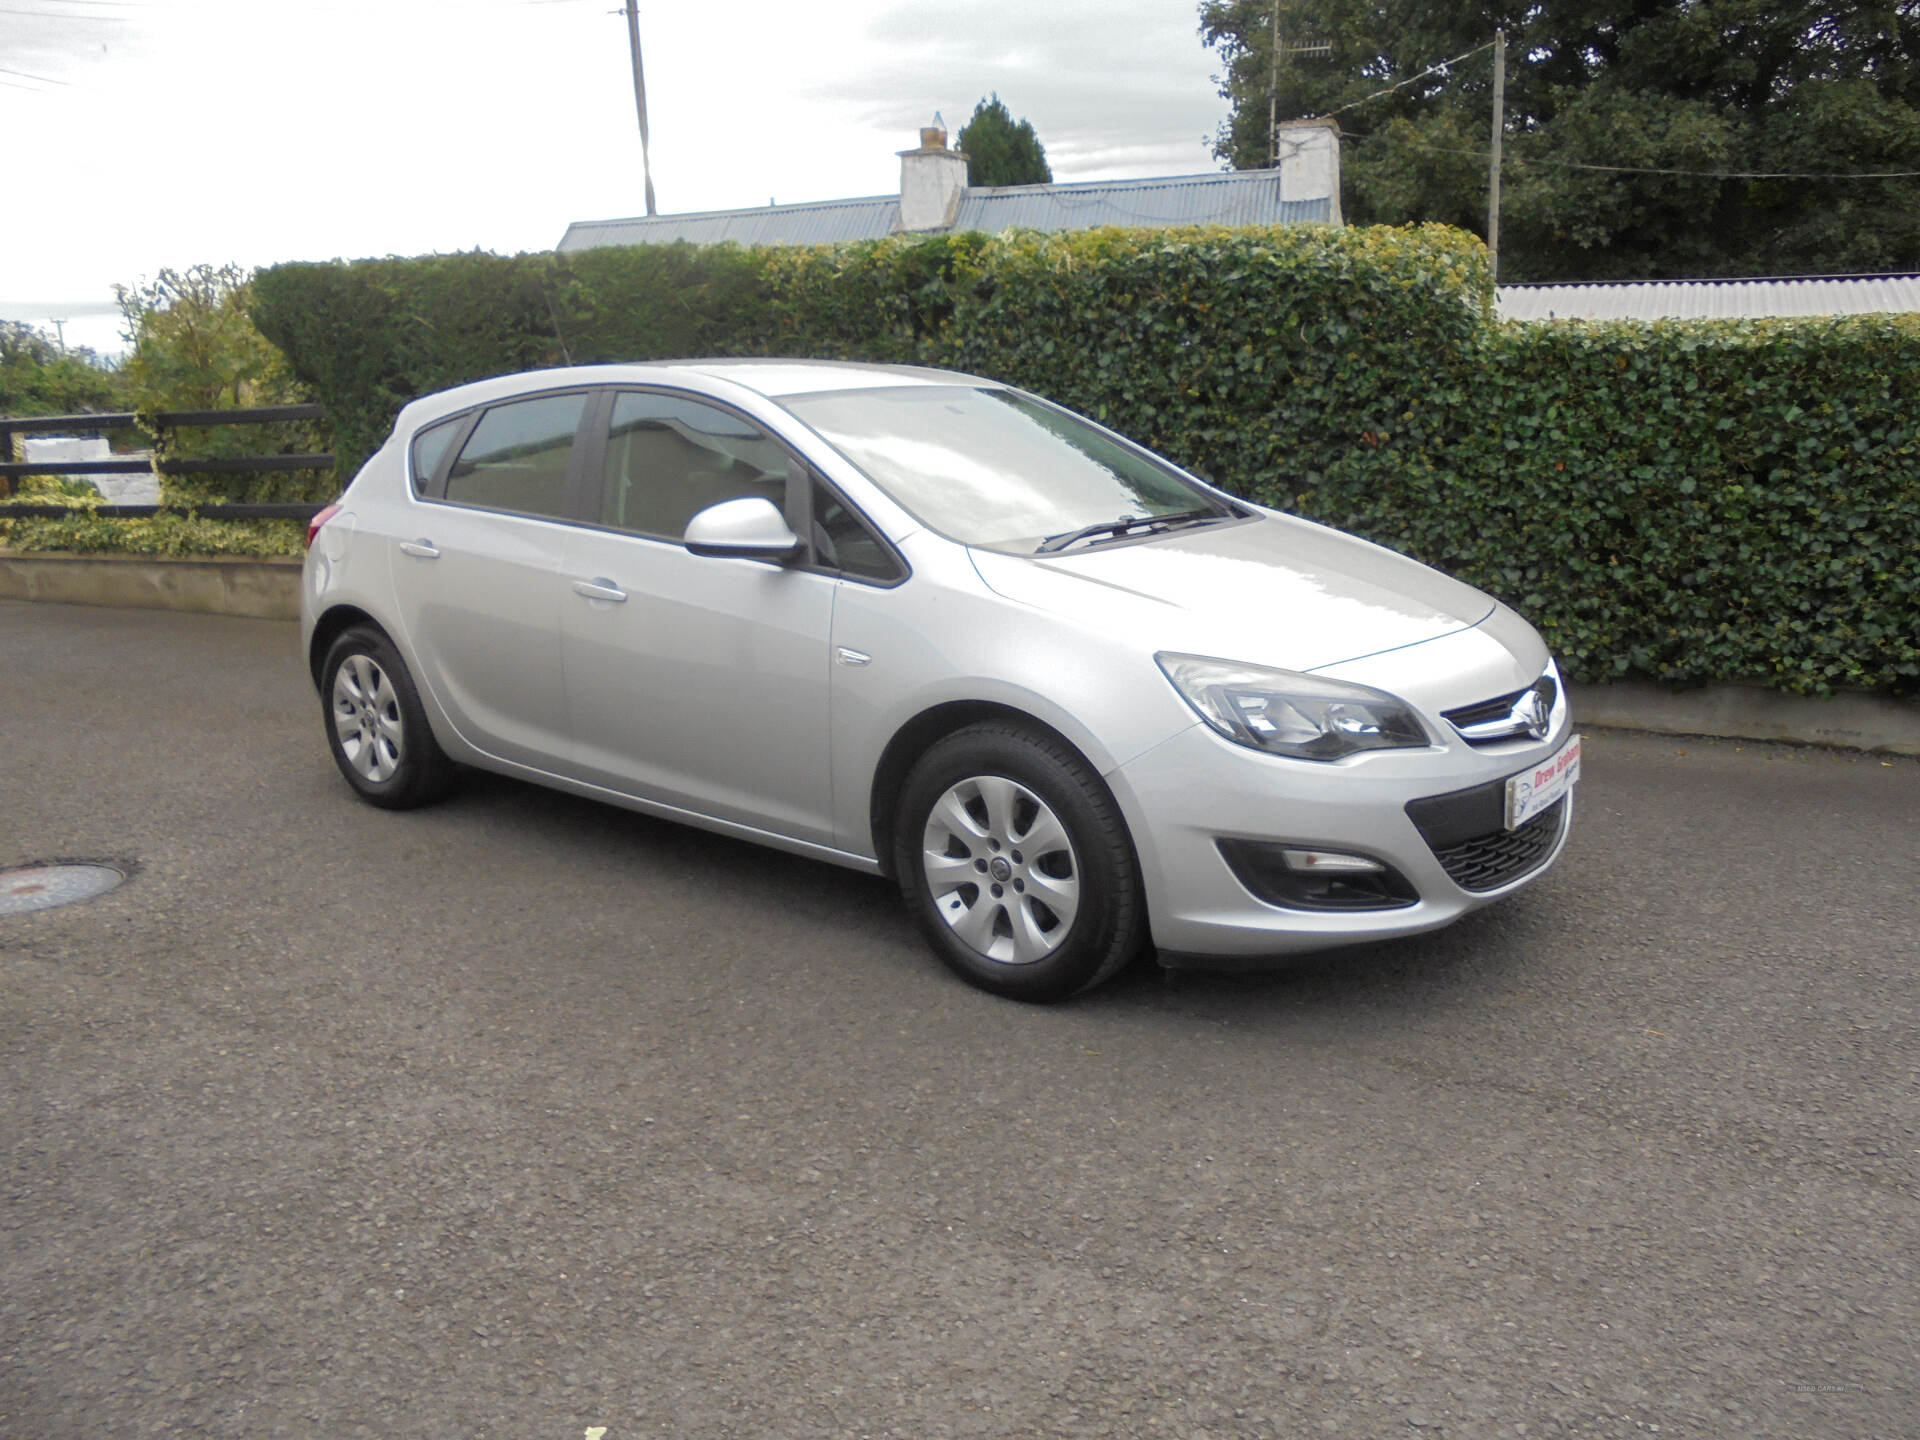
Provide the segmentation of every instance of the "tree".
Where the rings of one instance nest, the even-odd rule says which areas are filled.
[[[250,316],[251,272],[237,265],[202,265],[179,271],[164,268],[147,285],[114,287],[116,296],[134,339],[123,368],[136,409],[142,412],[212,410],[303,403],[311,398],[292,374],[283,354],[257,330]],[[327,449],[323,433],[306,421],[246,426],[187,427],[152,432],[155,447],[173,458],[214,458],[272,452],[317,452]],[[328,497],[334,485],[329,476],[279,471],[243,479],[165,480],[163,490],[171,503],[206,500],[295,501]]]
[[[996,94],[978,103],[969,122],[959,131],[958,148],[968,159],[968,185],[988,187],[1049,183],[1053,179],[1041,144],[1029,121],[1016,121]]]
[[[104,366],[93,352],[84,348],[63,350],[34,327],[16,322],[0,322],[0,415],[53,415],[114,410],[122,407],[124,387],[119,373]]]
[[[1508,29],[1501,278],[1645,278],[1920,268],[1920,174],[1854,178],[1920,170],[1920,0],[1861,0],[1824,4],[1729,0],[1488,0],[1460,7],[1431,0],[1278,0],[1282,59],[1273,85],[1274,0],[1203,0],[1200,33],[1227,63],[1221,93],[1234,104],[1214,151],[1235,168],[1267,164],[1268,94],[1276,92],[1280,119],[1334,113],[1343,131],[1343,209],[1350,219],[1396,223],[1436,219],[1485,233],[1493,30]],[[1311,41],[1332,46],[1325,56],[1286,53]]]
[[[290,402],[295,387],[280,352],[257,331],[248,314],[250,272],[236,265],[202,265],[179,271],[162,268],[151,282],[138,286],[115,285],[115,294],[134,341],[124,367],[141,409],[215,409]]]

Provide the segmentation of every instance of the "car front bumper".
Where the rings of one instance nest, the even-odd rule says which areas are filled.
[[[1558,859],[1571,829],[1574,795],[1570,790],[1551,819],[1514,842],[1493,802],[1507,778],[1553,756],[1574,734],[1563,705],[1548,736],[1539,742],[1512,741],[1478,750],[1461,742],[1418,750],[1372,752],[1329,764],[1283,759],[1231,743],[1202,723],[1185,730],[1106,777],[1129,820],[1142,868],[1154,943],[1166,956],[1278,957],[1435,930],[1538,879]],[[1309,909],[1268,903],[1237,876],[1220,848],[1224,839],[1360,854],[1388,865],[1418,897],[1388,909]],[[1417,825],[1407,806],[1429,800]]]

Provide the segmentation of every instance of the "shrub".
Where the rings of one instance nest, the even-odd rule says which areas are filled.
[[[1465,513],[1390,504],[1412,550],[1473,578],[1531,613],[1576,675],[1588,679],[1642,676],[1684,683],[1753,678],[1802,693],[1844,686],[1912,693],[1920,676],[1920,317],[1868,316],[1818,320],[1524,325],[1493,330],[1485,345],[1469,426],[1452,438],[1445,456]]]
[[[7,505],[0,501],[0,546],[21,552],[60,551],[168,556],[221,555],[250,556],[299,555],[303,552],[305,529],[304,522],[272,520],[227,521],[208,519],[189,513],[162,512],[150,518],[108,518],[92,513],[92,507],[78,509],[62,518],[7,518]],[[20,498],[26,501],[68,498],[65,493],[43,490]]]

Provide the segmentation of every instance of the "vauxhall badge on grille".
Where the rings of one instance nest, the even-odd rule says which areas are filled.
[[[1551,705],[1537,688],[1526,692],[1517,700],[1511,713],[1513,720],[1524,726],[1528,735],[1537,740],[1545,737],[1550,727],[1551,717]]]

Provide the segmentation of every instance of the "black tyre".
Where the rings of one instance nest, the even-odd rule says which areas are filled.
[[[381,808],[406,809],[429,803],[445,794],[453,778],[453,766],[434,738],[409,671],[389,638],[375,626],[361,625],[345,630],[330,647],[321,671],[320,692],[328,745],[340,772],[363,799]]]
[[[1008,998],[1038,1002],[1058,1000],[1105,981],[1136,956],[1144,939],[1145,911],[1135,856],[1123,821],[1108,790],[1077,754],[1058,739],[1010,722],[983,722],[957,732],[933,745],[911,770],[901,793],[894,833],[894,861],[906,903],[938,955],[967,982]]]

